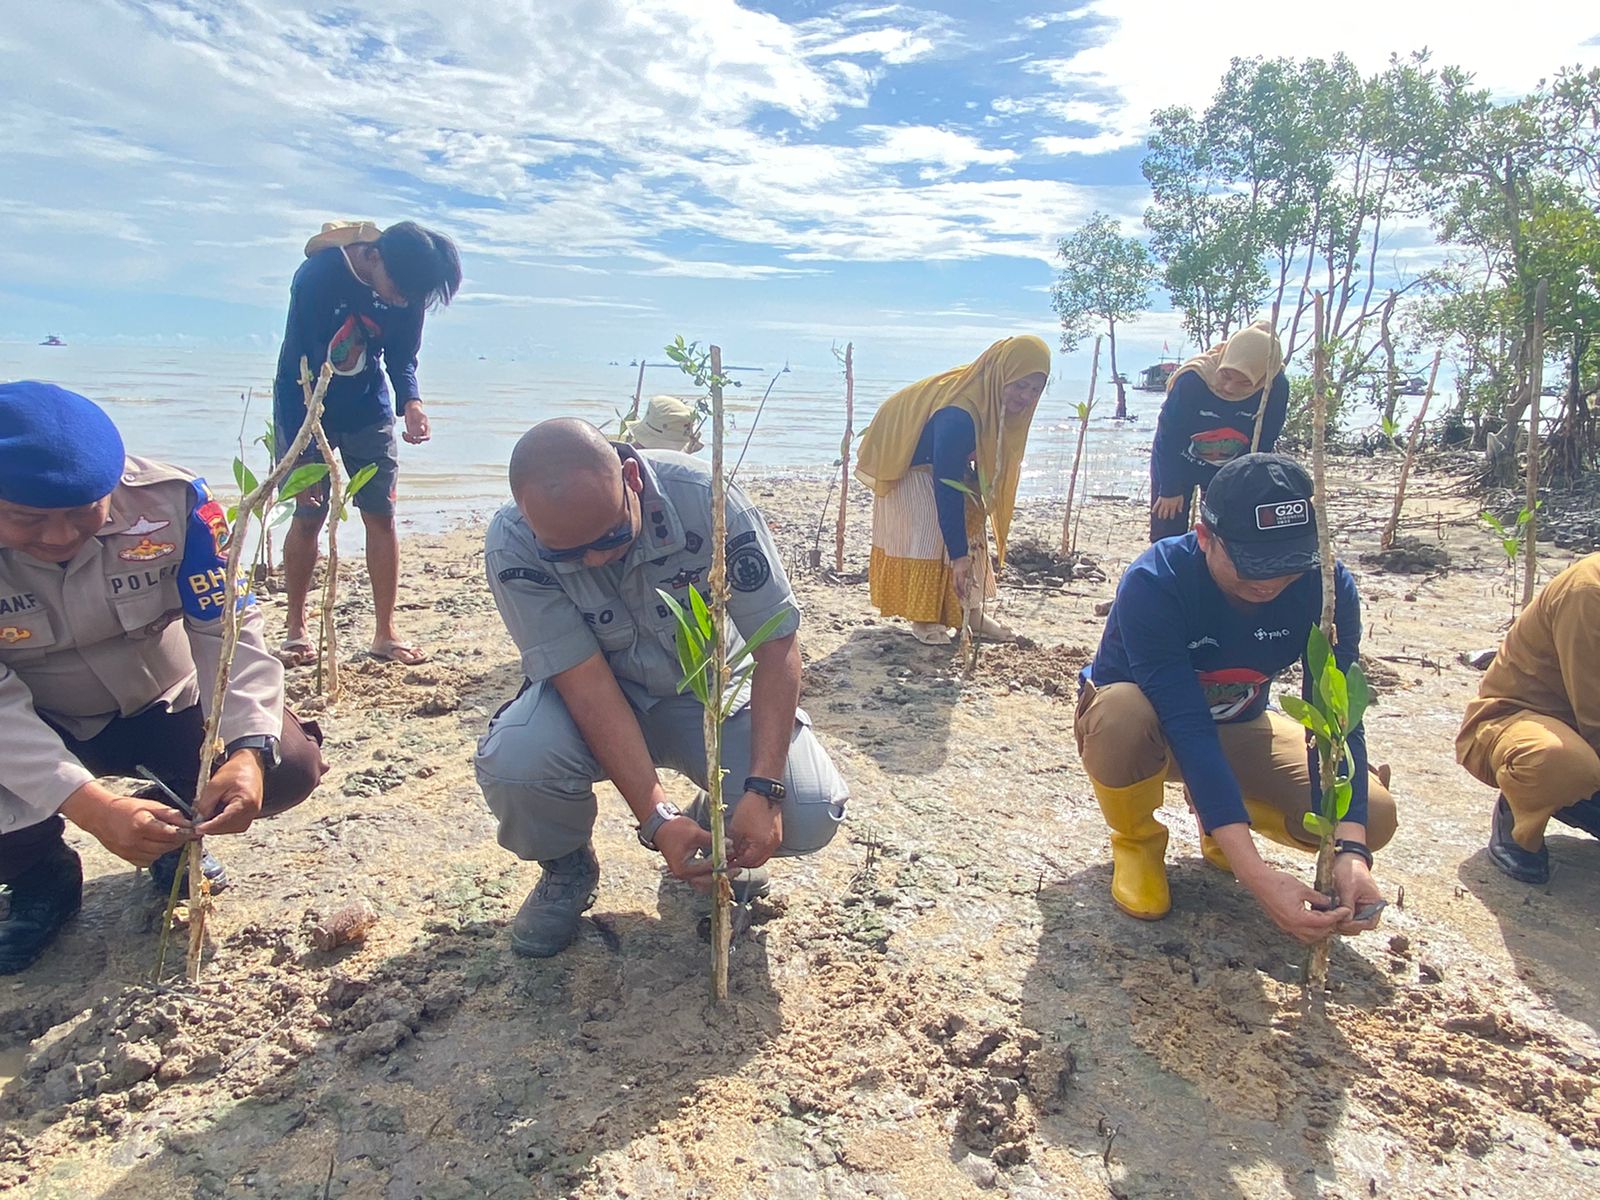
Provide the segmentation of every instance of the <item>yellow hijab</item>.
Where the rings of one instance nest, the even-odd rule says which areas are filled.
[[[1217,390],[1217,374],[1223,368],[1235,370],[1247,376],[1253,384],[1250,390],[1242,399],[1271,384],[1285,364],[1280,343],[1269,321],[1261,320],[1238,331],[1225,341],[1190,359],[1172,373],[1167,382],[1168,393],[1180,375],[1190,371],[1200,375],[1208,388],[1222,399]]]
[[[977,461],[1002,566],[1027,437],[1037,404],[1018,416],[1007,415],[1002,396],[1004,386],[1033,373],[1050,374],[1050,347],[1039,337],[1024,335],[998,340],[972,362],[919,381],[893,394],[874,415],[860,445],[856,476],[878,496],[887,495],[908,472],[924,427],[936,411],[957,406],[972,417],[977,437]]]

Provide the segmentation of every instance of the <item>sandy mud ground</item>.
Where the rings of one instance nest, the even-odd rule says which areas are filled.
[[[1452,762],[1453,731],[1479,677],[1456,654],[1495,643],[1508,613],[1506,576],[1461,484],[1423,469],[1408,507],[1408,531],[1448,552],[1449,568],[1407,574],[1361,569],[1369,656],[1382,698],[1368,720],[1374,759],[1392,764],[1403,829],[1377,866],[1393,902],[1379,932],[1335,945],[1326,1020],[1301,1017],[1298,952],[1229,877],[1204,864],[1178,788],[1168,794],[1173,915],[1154,925],[1124,919],[1109,902],[1106,833],[1071,740],[1072,677],[1099,635],[1094,611],[1144,540],[1141,504],[1092,504],[1081,537],[1104,574],[1054,575],[1060,508],[1025,505],[1003,615],[1037,646],[988,650],[975,680],[867,607],[868,502],[854,490],[845,577],[808,569],[825,485],[755,480],[805,605],[806,705],[854,790],[848,824],[823,854],[775,866],[776,892],[734,954],[732,1003],[711,1009],[695,899],[637,845],[622,802],[602,787],[600,899],[571,950],[542,963],[512,955],[505,928],[538,872],[499,849],[469,766],[474,739],[518,683],[514,654],[484,585],[478,532],[411,540],[401,598],[406,629],[436,650],[422,669],[355,658],[326,726],[332,771],[309,803],[219,845],[234,883],[218,900],[203,984],[149,983],[161,910],[144,879],[78,835],[88,874],[83,912],[38,966],[0,985],[0,1190],[33,1197],[637,1197],[774,1200],[1011,1197],[1579,1197],[1600,1191],[1599,845],[1582,834],[1555,832],[1551,885],[1531,890],[1500,877],[1483,853],[1491,796]],[[1373,550],[1388,503],[1392,460],[1342,460],[1334,522],[1347,561]],[[364,943],[320,951],[313,930],[357,901],[378,916]],[[343,587],[347,648],[371,637],[360,567]],[[1310,860],[1264,844],[1270,859],[1310,874]],[[292,692],[309,693],[310,669],[293,672]]]

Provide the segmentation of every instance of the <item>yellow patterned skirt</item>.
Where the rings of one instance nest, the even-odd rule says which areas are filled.
[[[914,622],[931,622],[958,629],[962,622],[962,607],[952,585],[951,567],[939,526],[931,467],[915,467],[886,495],[875,498],[869,579],[871,603],[885,616],[898,616]],[[966,505],[967,530],[977,572],[984,584],[987,597],[995,595],[994,582],[984,555],[976,552],[981,543],[982,517],[970,499]]]

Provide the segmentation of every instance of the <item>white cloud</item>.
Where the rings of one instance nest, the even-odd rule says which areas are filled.
[[[1139,145],[1153,110],[1170,105],[1205,106],[1231,58],[1346,54],[1365,72],[1381,70],[1391,54],[1430,48],[1435,65],[1461,65],[1476,74],[1478,84],[1503,95],[1528,91],[1563,64],[1600,62],[1600,49],[1580,43],[1597,25],[1592,6],[1571,0],[1557,0],[1517,9],[1514,21],[1488,10],[1465,8],[1456,0],[1349,0],[1339,7],[1337,21],[1313,6],[1290,6],[1272,11],[1270,19],[1221,19],[1213,6],[1157,0],[1091,0],[1076,12],[1085,28],[1096,30],[1094,44],[1065,57],[1037,60],[1026,69],[1048,77],[1077,105],[1069,120],[1086,121],[1095,128],[1081,138],[1056,142],[1059,153],[1098,153],[1115,146]]]
[[[924,164],[921,177],[932,179],[959,173],[974,165],[993,165],[1013,162],[1019,155],[1012,149],[986,147],[974,137],[948,129],[925,125],[884,126],[880,125],[860,126],[859,133],[877,141],[862,152],[867,162],[890,164]]]
[[[882,29],[849,35],[814,47],[810,52],[814,56],[832,55],[837,56],[875,55],[890,65],[897,65],[914,61],[931,53],[935,44],[928,38],[899,29]]]
[[[547,306],[577,308],[601,308],[643,312],[653,312],[658,311],[654,306],[624,302],[604,297],[512,294],[463,289],[455,302],[466,305],[519,308]]]

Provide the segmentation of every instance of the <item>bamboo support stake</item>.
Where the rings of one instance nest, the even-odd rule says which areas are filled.
[[[1320,625],[1330,644],[1336,644],[1334,572],[1334,557],[1329,522],[1325,468],[1327,411],[1326,366],[1324,335],[1324,296],[1318,292],[1314,297],[1313,434],[1312,456],[1315,512],[1320,554],[1322,598]],[[1330,941],[1325,939],[1311,948],[1306,968],[1306,987],[1315,1003],[1320,1004],[1326,991]],[[1333,839],[1331,835],[1319,838],[1314,887],[1319,893],[1327,894],[1332,886]]]
[[[724,815],[721,745],[723,693],[727,684],[726,651],[726,483],[723,472],[724,421],[721,347],[710,346],[712,425],[712,555],[708,578],[709,604],[713,628],[710,702],[703,715],[706,750],[706,779],[712,843],[712,999],[719,1004],[728,998],[732,892],[728,876]]]
[[[274,490],[293,470],[316,430],[320,430],[324,400],[333,374],[331,364],[324,364],[308,401],[306,417],[292,444],[258,486],[240,500],[237,515],[229,538],[223,604],[223,637],[202,744],[197,780],[201,791],[210,777],[220,748],[219,733],[231,670],[240,632],[238,574],[250,517],[269,504]],[[190,982],[198,981],[204,940],[205,919],[210,903],[201,869],[202,849],[199,841],[195,841],[189,855],[190,923],[186,973]]]
[[[1532,601],[1536,582],[1538,485],[1541,447],[1540,420],[1548,282],[1541,279],[1536,288],[1534,320],[1529,359],[1530,420],[1526,480],[1526,510],[1529,515],[1525,535],[1525,560],[1522,599],[1524,608]]]
[[[322,605],[315,686],[331,703],[338,699],[340,688],[336,629],[334,619],[337,589],[338,565],[338,530],[341,523],[343,500],[343,485],[334,451],[319,420],[314,426],[313,434],[328,470],[327,527],[328,554]],[[307,393],[308,407],[312,383],[303,358],[302,386]]]
[[[847,343],[845,358],[845,390],[846,426],[841,445],[841,475],[839,508],[836,527],[835,570],[838,575],[844,572],[844,553],[846,526],[846,505],[849,487],[851,444],[853,440],[853,343]]]
[[[1398,482],[1391,515],[1380,540],[1380,548],[1386,550],[1392,546],[1396,536],[1408,479],[1429,405],[1434,391],[1442,356],[1442,350],[1436,352],[1432,365],[1428,385],[1418,414],[1412,425],[1406,452]]]
[[[1072,530],[1072,521],[1075,492],[1088,424],[1088,408],[1092,408],[1097,386],[1098,365],[1102,338],[1096,336],[1087,404],[1079,426],[1076,450],[1070,475],[1065,514],[1063,520],[1061,553],[1063,557],[1071,553],[1075,542]]]

